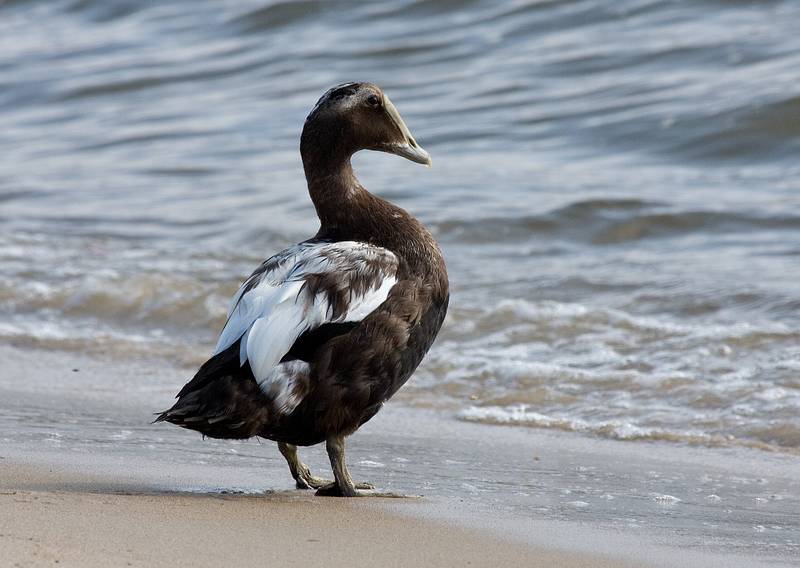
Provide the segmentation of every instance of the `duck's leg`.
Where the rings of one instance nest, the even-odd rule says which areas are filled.
[[[350,475],[345,462],[345,441],[343,436],[335,436],[327,439],[326,446],[335,479],[335,482],[318,489],[316,494],[326,496],[337,496],[352,497],[360,495],[356,489],[374,489],[373,485],[366,483],[354,483]]]
[[[291,474],[295,480],[297,489],[316,489],[333,483],[329,480],[316,477],[312,475],[308,467],[298,458],[297,446],[279,441],[278,446],[279,450],[286,460],[288,464]]]

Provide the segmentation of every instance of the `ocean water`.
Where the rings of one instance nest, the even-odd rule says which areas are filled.
[[[383,86],[434,161],[430,171],[393,156],[361,152],[353,162],[366,188],[405,207],[432,228],[447,257],[452,288],[451,310],[440,338],[412,381],[397,396],[404,404],[441,409],[469,422],[557,429],[629,441],[660,440],[704,446],[742,446],[800,454],[800,33],[800,3],[785,1],[542,0],[507,2],[409,0],[362,2],[17,0],[0,3],[0,344],[120,358],[166,361],[190,370],[207,357],[224,320],[228,297],[263,258],[314,233],[318,225],[305,188],[297,143],[304,118],[324,89],[343,81],[368,80]]]

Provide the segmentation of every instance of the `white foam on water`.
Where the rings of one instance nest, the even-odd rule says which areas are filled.
[[[663,505],[675,505],[681,502],[683,500],[672,495],[664,494],[653,494],[651,497],[653,501]]]

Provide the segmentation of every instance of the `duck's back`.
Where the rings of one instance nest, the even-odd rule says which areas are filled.
[[[349,434],[373,416],[380,408],[410,377],[430,348],[440,329],[447,311],[449,296],[447,274],[441,253],[432,236],[419,222],[399,208],[370,196],[379,204],[371,206],[369,219],[349,230],[338,228],[320,231],[316,238],[323,242],[360,242],[395,259],[397,264],[393,282],[384,301],[361,320],[346,326],[320,328],[308,332],[297,341],[300,348],[293,348],[289,356],[308,363],[310,388],[304,399],[292,413],[271,423],[261,432],[267,437],[302,445],[319,443],[332,431]]]
[[[212,437],[245,438],[255,435],[299,445],[318,444],[333,433],[350,434],[370,418],[407,381],[431,346],[444,320],[449,300],[447,276],[440,250],[426,228],[402,210],[384,202],[372,211],[368,222],[355,224],[356,230],[340,227],[321,231],[315,238],[285,250],[264,262],[245,282],[232,300],[228,318],[213,356],[179,393],[179,403],[160,418],[200,431]]]

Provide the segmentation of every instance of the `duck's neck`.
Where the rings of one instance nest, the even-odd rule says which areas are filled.
[[[441,254],[430,233],[404,210],[370,193],[360,184],[353,171],[350,159],[356,148],[347,144],[347,137],[341,133],[329,137],[328,131],[316,128],[307,122],[301,138],[301,153],[310,196],[315,207],[321,224],[317,237],[338,240],[356,240],[385,247],[401,255],[412,265],[422,270],[428,267],[441,264]]]
[[[342,136],[327,136],[307,124],[301,139],[301,155],[310,196],[315,207],[323,228],[333,228],[353,219],[356,210],[363,206],[362,201],[369,196],[368,192],[361,186],[353,171],[350,161],[354,149],[344,142]]]
[[[359,204],[360,198],[367,193],[358,181],[348,160],[334,168],[323,170],[310,166],[304,160],[304,166],[309,193],[319,218],[323,226],[339,224],[339,220],[352,214],[351,209]]]

